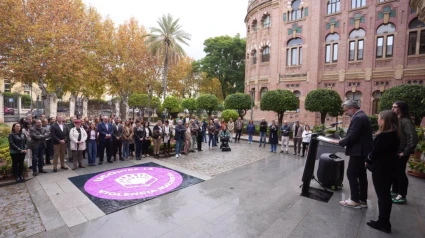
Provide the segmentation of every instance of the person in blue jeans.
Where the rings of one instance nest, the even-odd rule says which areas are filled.
[[[247,126],[248,139],[248,143],[251,144],[252,144],[252,139],[253,135],[255,132],[255,126],[252,120],[250,120]]]
[[[266,121],[265,122],[265,118],[263,118],[260,124],[260,130],[259,128],[260,133],[260,137],[259,146],[260,148],[263,141],[263,146],[264,148],[266,144],[266,134],[268,125]],[[264,139],[264,143],[263,140],[263,138]]]
[[[216,146],[215,135],[215,125],[213,121],[214,120],[210,120],[208,128],[209,141],[208,144],[210,149],[211,147],[211,142],[213,147]]]
[[[87,142],[88,148],[87,147],[88,152],[88,166],[95,166],[95,162],[97,154],[97,133],[96,126],[95,122],[91,122],[87,131],[87,138],[88,144]]]
[[[176,158],[178,158],[181,156],[180,151],[181,153],[181,148],[185,140],[185,136],[186,128],[183,126],[182,121],[183,120],[178,120],[178,123],[175,129],[175,134],[176,148],[175,146],[176,154]]]
[[[278,126],[276,125],[274,120],[273,119],[272,124],[270,127],[269,142],[271,146],[270,152],[276,153],[278,141]]]
[[[204,143],[207,143],[207,139],[206,134],[208,125],[205,120],[206,119],[203,119],[202,124],[202,134]]]

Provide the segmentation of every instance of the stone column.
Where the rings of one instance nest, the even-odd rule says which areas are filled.
[[[22,110],[22,98],[23,97],[19,96],[17,102],[17,108],[18,106],[17,110],[18,108],[17,112],[18,111],[17,113],[19,116],[20,117]]]
[[[4,123],[4,98],[2,93],[0,90],[0,123]]]
[[[84,97],[83,100],[83,107],[82,114],[83,118],[88,117],[88,98]]]
[[[43,100],[44,106],[44,113],[46,116],[47,117],[56,117],[57,115],[57,104],[58,100],[55,94],[50,94],[46,96],[47,97]]]
[[[74,117],[75,115],[75,97],[73,96],[71,96],[69,100],[69,107],[70,113],[70,117]]]
[[[120,117],[120,100],[119,102],[118,100],[114,102],[115,110],[115,115],[116,117]]]

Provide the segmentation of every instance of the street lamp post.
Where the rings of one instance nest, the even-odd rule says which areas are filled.
[[[149,98],[148,109],[148,122],[150,123],[151,118],[150,111],[151,109],[150,108],[152,97],[152,90],[153,92],[151,85],[148,85],[148,94]]]
[[[253,120],[253,108],[254,102],[255,90],[254,87],[251,91],[251,120]]]

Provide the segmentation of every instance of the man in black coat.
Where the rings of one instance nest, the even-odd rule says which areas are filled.
[[[103,122],[98,124],[97,130],[99,133],[99,152],[98,150],[99,158],[99,165],[103,164],[105,150],[106,148],[107,162],[110,163],[114,163],[111,159],[112,153],[111,153],[113,138],[112,139],[113,132],[113,128],[112,124],[108,122],[108,118],[109,117],[105,116],[103,118]]]
[[[37,176],[39,172],[40,173],[47,173],[45,172],[47,171],[43,170],[44,162],[44,156],[46,145],[46,138],[48,138],[50,133],[43,128],[41,120],[37,120],[35,125],[30,129],[30,135],[31,139],[29,143],[28,148],[32,150],[32,162],[33,176]],[[38,171],[37,173],[37,169],[38,167]]]
[[[356,101],[352,100],[348,100],[342,104],[344,112],[348,116],[352,118],[347,132],[347,136],[339,141],[340,146],[346,147],[346,155],[350,156],[347,172],[347,179],[348,177],[351,193],[351,199],[339,202],[343,206],[355,208],[367,207],[367,196],[368,184],[365,163],[366,158],[372,149],[373,142],[371,125],[369,119],[365,113],[361,110]]]
[[[63,117],[58,115],[56,121],[58,122],[50,126],[50,134],[53,144],[54,149],[53,164],[53,172],[57,172],[57,166],[59,157],[60,157],[61,169],[68,169],[65,165],[64,160],[65,156],[65,152],[67,145],[67,141],[69,141],[69,129],[65,123],[63,121]]]

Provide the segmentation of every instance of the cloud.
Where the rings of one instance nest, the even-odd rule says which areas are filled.
[[[147,28],[157,26],[157,19],[164,14],[172,14],[175,19],[180,18],[180,23],[183,27],[183,30],[192,35],[192,39],[189,46],[184,46],[186,53],[191,57],[197,60],[202,58],[206,55],[203,51],[203,42],[208,38],[223,35],[235,36],[238,32],[242,37],[246,37],[246,29],[244,21],[247,11],[248,0],[217,0],[213,1],[197,0],[183,0],[179,1],[173,0],[146,1],[134,0],[83,0],[87,5],[95,7],[102,16],[108,16],[117,24],[121,24],[131,17],[135,17],[140,23]]]

